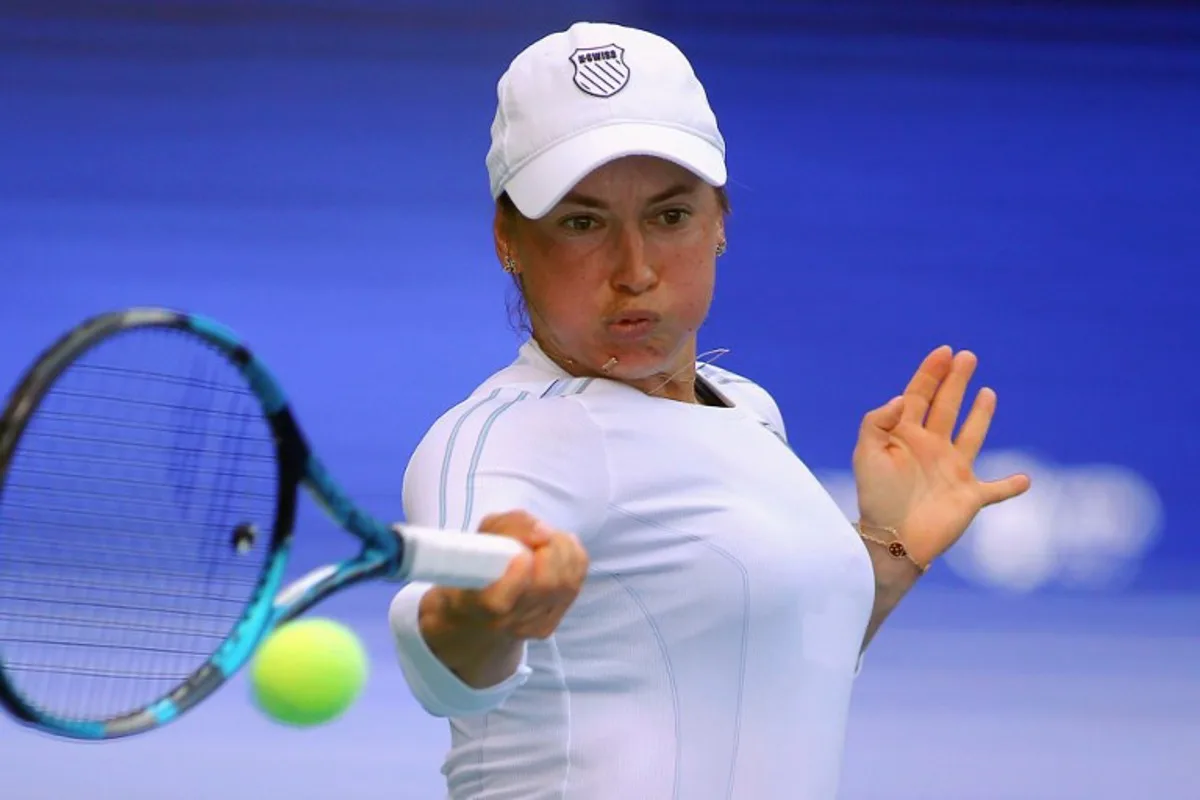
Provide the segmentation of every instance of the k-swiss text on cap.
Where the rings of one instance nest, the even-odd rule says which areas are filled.
[[[625,50],[613,44],[600,47],[576,49],[572,54],[571,61],[574,68],[573,82],[581,90],[590,95],[603,98],[611,97],[627,85],[630,75],[630,70],[624,59]]]

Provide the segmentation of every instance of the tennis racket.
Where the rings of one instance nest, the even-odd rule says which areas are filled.
[[[138,734],[170,723],[210,695],[249,661],[265,634],[334,593],[368,579],[417,580],[475,589],[497,580],[524,546],[506,537],[455,533],[382,523],[355,505],[327,472],[306,442],[278,382],[232,331],[206,317],[157,308],[136,308],[92,317],[60,338],[31,366],[12,395],[0,423],[0,704],[20,722],[53,735],[83,740],[102,740]],[[360,545],[356,555],[315,570],[283,587],[300,486]]]

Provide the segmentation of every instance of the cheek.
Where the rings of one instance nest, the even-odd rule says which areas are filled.
[[[699,326],[707,315],[713,299],[715,284],[715,271],[713,265],[698,258],[680,266],[671,279],[671,293],[675,310],[681,322],[691,329]]]
[[[529,245],[533,253],[527,281],[527,297],[540,305],[543,317],[557,326],[583,328],[607,307],[611,300],[609,280],[611,257],[607,244],[603,239],[587,241],[578,239],[563,241],[553,235],[531,237]]]
[[[569,332],[586,330],[598,313],[601,304],[594,281],[589,281],[585,270],[555,270],[553,274],[538,274],[528,276],[525,282],[526,301],[532,311],[561,335],[569,336]]]

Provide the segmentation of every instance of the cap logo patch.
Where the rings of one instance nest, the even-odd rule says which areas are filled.
[[[601,47],[576,49],[570,58],[574,69],[573,81],[580,90],[595,97],[605,98],[613,96],[627,85],[630,75],[630,70],[623,60],[625,50],[612,43]]]

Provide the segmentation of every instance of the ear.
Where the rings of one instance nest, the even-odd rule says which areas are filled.
[[[493,228],[495,250],[499,262],[503,266],[507,257],[511,256],[515,257],[515,252],[511,242],[512,238],[511,223],[502,209],[497,205],[495,212]]]

